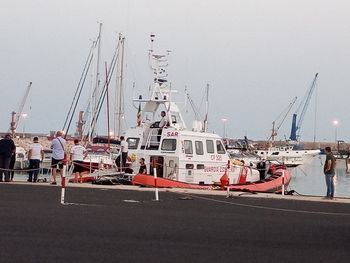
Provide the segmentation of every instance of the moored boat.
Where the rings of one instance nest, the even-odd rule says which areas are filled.
[[[320,154],[320,150],[317,150],[293,149],[293,146],[284,146],[276,147],[278,146],[274,147],[270,147],[266,150],[256,150],[255,153],[261,157],[267,160],[275,160],[279,162],[283,163],[288,167],[295,167],[309,162],[316,156]]]
[[[150,98],[144,100],[141,95],[135,102],[139,104],[138,120],[137,126],[126,130],[125,137],[128,143],[128,153],[136,158],[130,165],[135,172],[140,168],[139,161],[143,158],[145,162],[148,174],[138,174],[133,177],[132,182],[137,185],[165,187],[175,187],[203,189],[211,189],[214,185],[219,184],[224,173],[229,174],[227,185],[248,185],[260,180],[259,170],[249,167],[232,164],[229,156],[223,144],[222,138],[216,134],[207,132],[206,123],[197,122],[192,130],[188,130],[179,108],[172,98],[173,88],[169,87],[165,69],[168,64],[167,54],[155,54],[152,47],[149,55],[151,68],[154,73],[154,86],[150,93]],[[166,125],[162,126],[163,118],[160,122],[157,118],[160,113],[166,120]],[[153,177],[156,173],[158,179],[155,181]],[[144,105],[141,111],[141,104]]]

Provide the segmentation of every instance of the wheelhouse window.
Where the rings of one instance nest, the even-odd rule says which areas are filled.
[[[185,154],[193,154],[193,150],[192,141],[188,140],[185,140],[184,142]]]
[[[176,150],[176,146],[177,140],[175,139],[163,139],[162,143],[161,150],[168,151],[174,151]]]
[[[195,141],[195,147],[197,156],[198,155],[203,155],[204,153],[203,149],[203,145],[202,141]]]
[[[206,143],[207,153],[214,153],[214,142],[211,140],[206,140]]]
[[[186,169],[194,169],[194,164],[186,164],[185,168],[186,166]]]
[[[225,151],[225,149],[222,143],[220,142],[222,141],[217,140],[216,143],[217,149],[217,153],[219,154],[223,154],[227,153]]]
[[[138,145],[140,139],[139,138],[135,138],[129,137],[128,139],[127,137],[128,148],[131,149],[137,149]]]
[[[204,169],[205,168],[204,164],[197,164],[197,169]]]

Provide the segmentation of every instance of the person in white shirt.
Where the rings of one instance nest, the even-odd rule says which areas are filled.
[[[51,163],[52,171],[53,181],[51,184],[55,185],[57,184],[56,180],[56,176],[57,166],[58,165],[60,169],[60,174],[62,179],[63,173],[63,160],[64,160],[66,140],[62,138],[63,132],[61,131],[57,131],[56,136],[56,138],[52,140],[51,144],[52,154],[52,159]]]
[[[126,163],[128,155],[128,144],[125,140],[124,136],[121,136],[120,139],[121,143],[120,141],[121,148],[120,150],[121,154],[118,157],[116,161],[117,166],[119,167],[119,172],[120,170],[124,171],[126,167]],[[121,160],[121,164],[120,162]]]
[[[162,132],[162,130],[168,126],[168,120],[166,114],[166,112],[165,111],[161,111],[161,117],[162,117],[159,123],[158,138],[157,136],[158,142],[159,142],[161,138]]]
[[[75,176],[74,182],[77,183],[79,182],[82,183],[82,173],[87,169],[85,169],[83,160],[84,160],[88,153],[84,146],[79,145],[79,140],[75,138],[74,143],[75,145],[71,148],[70,155],[70,159],[73,163],[74,166],[73,171],[73,172]],[[78,182],[78,178],[79,176],[79,180]]]
[[[39,143],[38,137],[33,137],[33,142],[29,147],[28,157],[29,161],[28,182],[37,182],[38,173],[39,173],[40,162],[43,160],[44,156],[43,146]]]

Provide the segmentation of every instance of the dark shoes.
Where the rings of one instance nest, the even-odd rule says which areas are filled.
[[[49,183],[52,185],[57,185],[57,182],[53,182]]]
[[[330,197],[326,196],[321,199],[326,200],[333,200],[334,198],[335,197]]]

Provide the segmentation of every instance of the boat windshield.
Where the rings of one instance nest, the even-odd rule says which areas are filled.
[[[129,137],[127,140],[129,150],[130,149],[137,149],[139,142],[140,139],[138,138]]]

